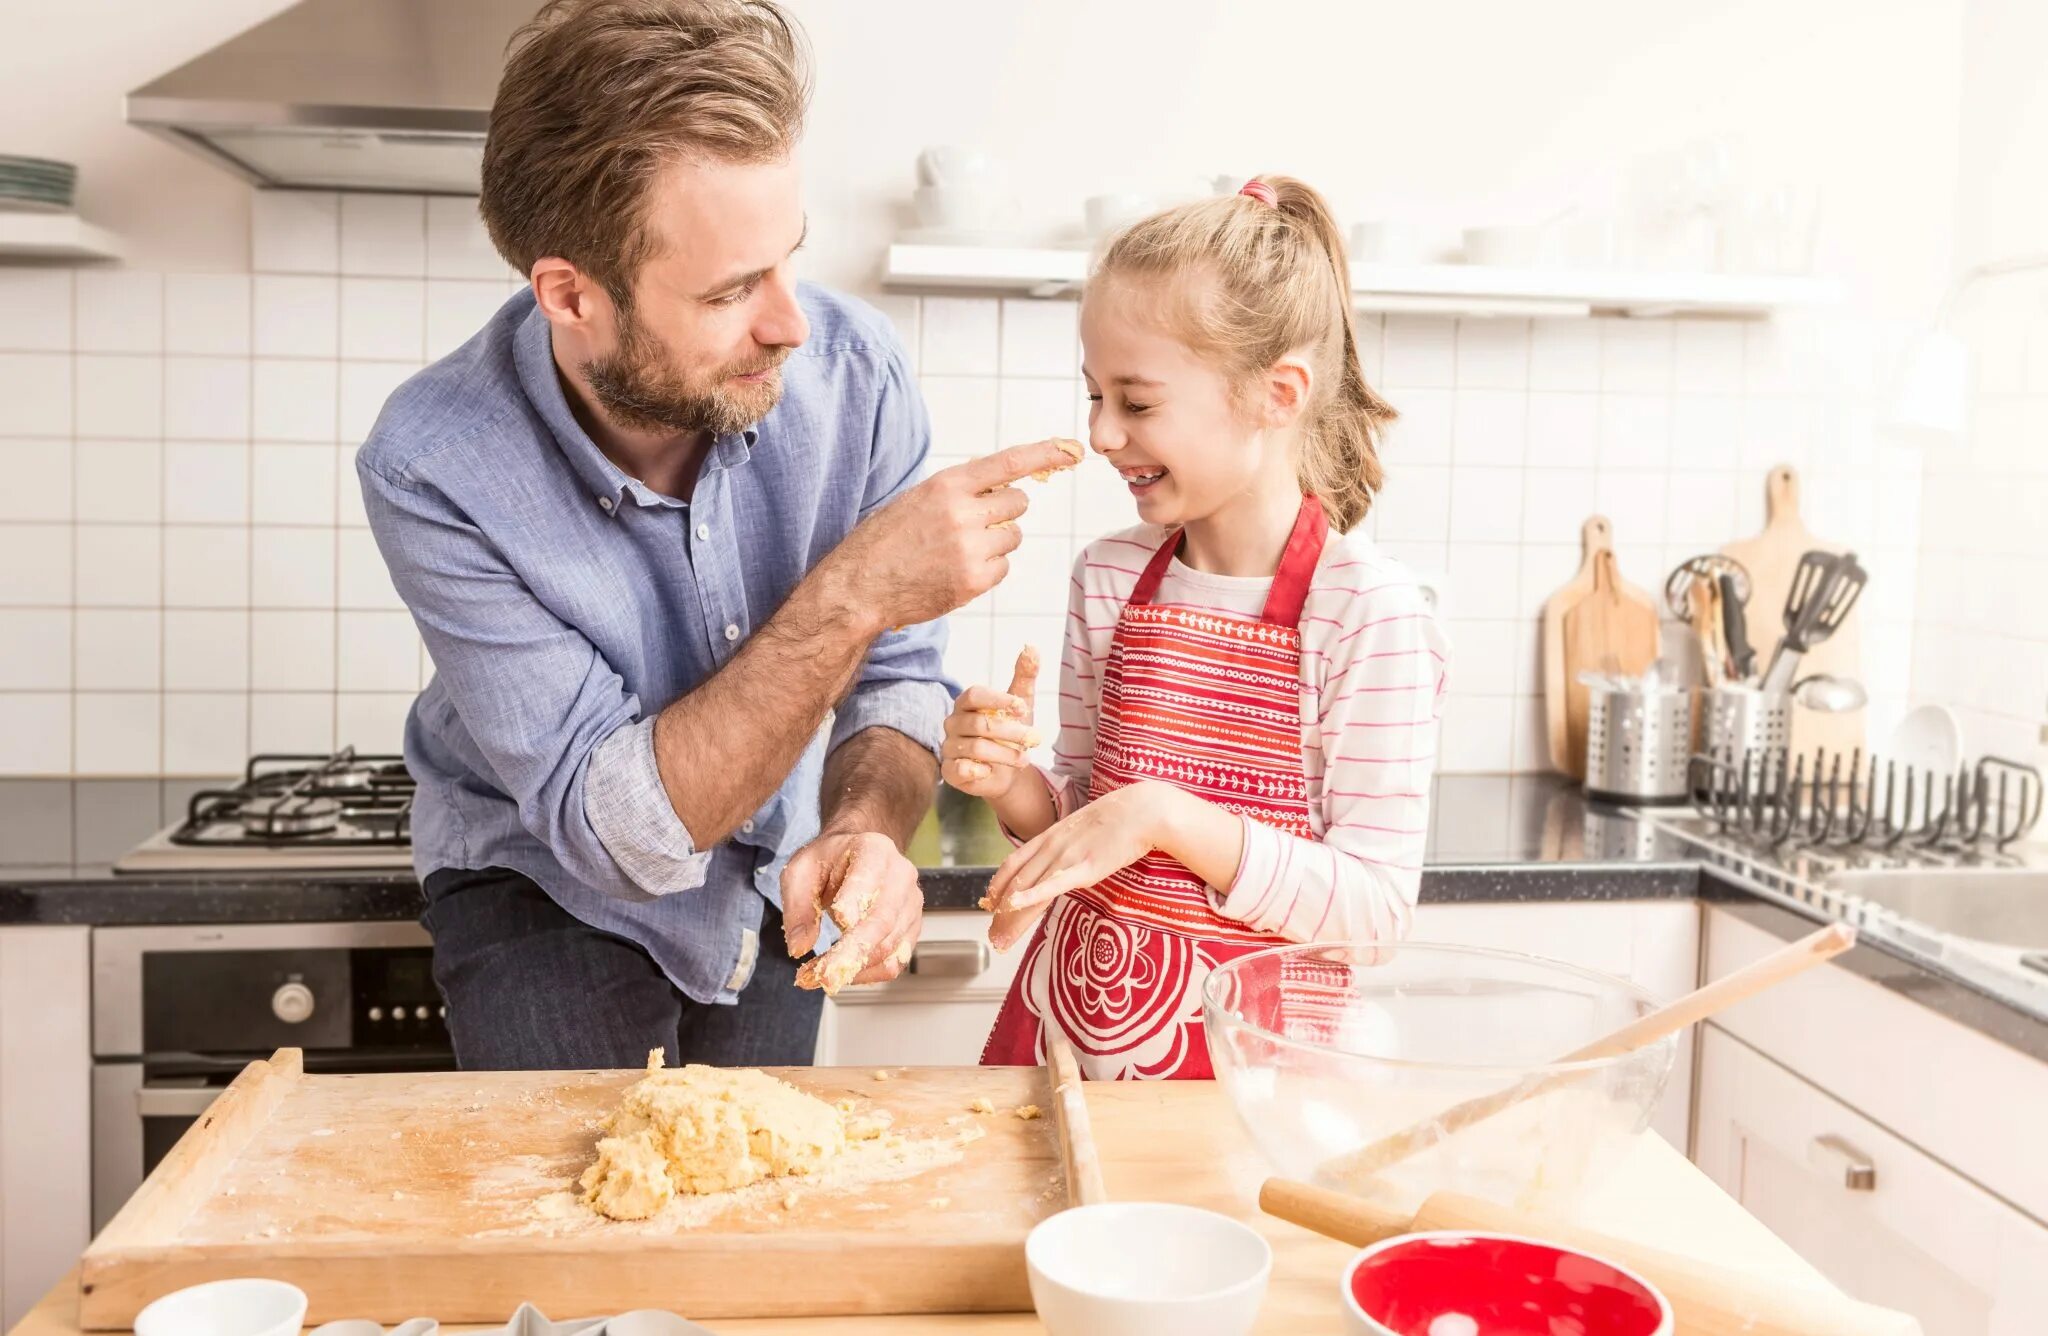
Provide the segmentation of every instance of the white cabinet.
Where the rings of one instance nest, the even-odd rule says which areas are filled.
[[[74,1264],[90,1235],[90,930],[85,927],[0,927],[0,1327],[11,1328]]]
[[[1411,940],[1509,950],[1542,956],[1619,976],[1637,984],[1662,1002],[1674,999],[1697,987],[1699,967],[1699,909],[1693,900],[1424,904],[1417,908]],[[1652,1117],[1652,1127],[1681,1152],[1688,1148],[1692,1098],[1693,1038],[1682,1036],[1669,1084]]]
[[[2048,1230],[1922,1151],[1711,1024],[1702,1032],[1696,1158],[1701,1168],[1778,1236],[1853,1297],[1912,1313],[1931,1336],[2039,1336],[2048,1313]],[[2014,1151],[2038,1155],[2038,1140]]]
[[[1000,954],[987,945],[988,915],[977,911],[929,913],[909,971],[891,983],[847,989],[825,1003],[815,1061],[830,1066],[970,1065],[978,1062],[986,1039],[1025,949],[1022,945]]]

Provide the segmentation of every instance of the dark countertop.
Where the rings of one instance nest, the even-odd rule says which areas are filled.
[[[1421,895],[1423,904],[1694,899],[1736,913],[1789,941],[1829,917],[1788,883],[1736,855],[1705,852],[1634,813],[1595,806],[1555,776],[1441,776],[1436,783]],[[105,865],[179,812],[193,784],[147,781],[0,781],[0,924],[126,925],[395,920],[417,917],[420,890],[412,875],[115,876]],[[2048,1023],[2040,1009],[1924,942],[1866,929],[1862,943],[1841,962],[1861,975],[2024,1052],[2048,1061]],[[984,805],[946,790],[910,846],[931,911],[971,911],[1009,846]],[[40,857],[19,857],[24,840],[33,841]]]

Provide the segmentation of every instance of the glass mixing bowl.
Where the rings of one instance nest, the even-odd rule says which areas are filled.
[[[1422,943],[1322,944],[1283,946],[1242,956],[1213,970],[1204,987],[1204,1022],[1214,1067],[1251,1136],[1279,1174],[1345,1190],[1398,1209],[1412,1209],[1436,1190],[1454,1190],[1532,1211],[1564,1208],[1642,1133],[1674,1064],[1675,1035],[1622,1055],[1572,1062],[1559,1059],[1652,1011],[1658,1001],[1625,980],[1567,964],[1513,952]],[[1526,1085],[1539,1092],[1460,1129],[1446,1131],[1438,1116],[1460,1104]],[[1425,1146],[1383,1167],[1360,1165],[1362,1149],[1426,1124]]]

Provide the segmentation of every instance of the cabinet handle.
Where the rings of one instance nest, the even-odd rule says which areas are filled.
[[[1844,1189],[1856,1192],[1874,1191],[1876,1184],[1876,1167],[1869,1157],[1838,1135],[1828,1134],[1815,1138],[1809,1147],[1808,1158],[1809,1164],[1831,1174],[1839,1171]]]
[[[906,973],[923,977],[975,977],[989,967],[989,947],[982,941],[937,939],[918,942],[907,965]]]

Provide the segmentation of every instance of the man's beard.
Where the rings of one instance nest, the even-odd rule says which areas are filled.
[[[603,411],[618,425],[638,430],[721,435],[739,432],[762,419],[778,403],[782,387],[779,374],[771,374],[756,383],[732,383],[731,377],[777,368],[791,352],[785,346],[767,350],[760,356],[695,375],[676,371],[660,342],[639,325],[627,311],[621,310],[617,351],[583,364],[582,370]]]

